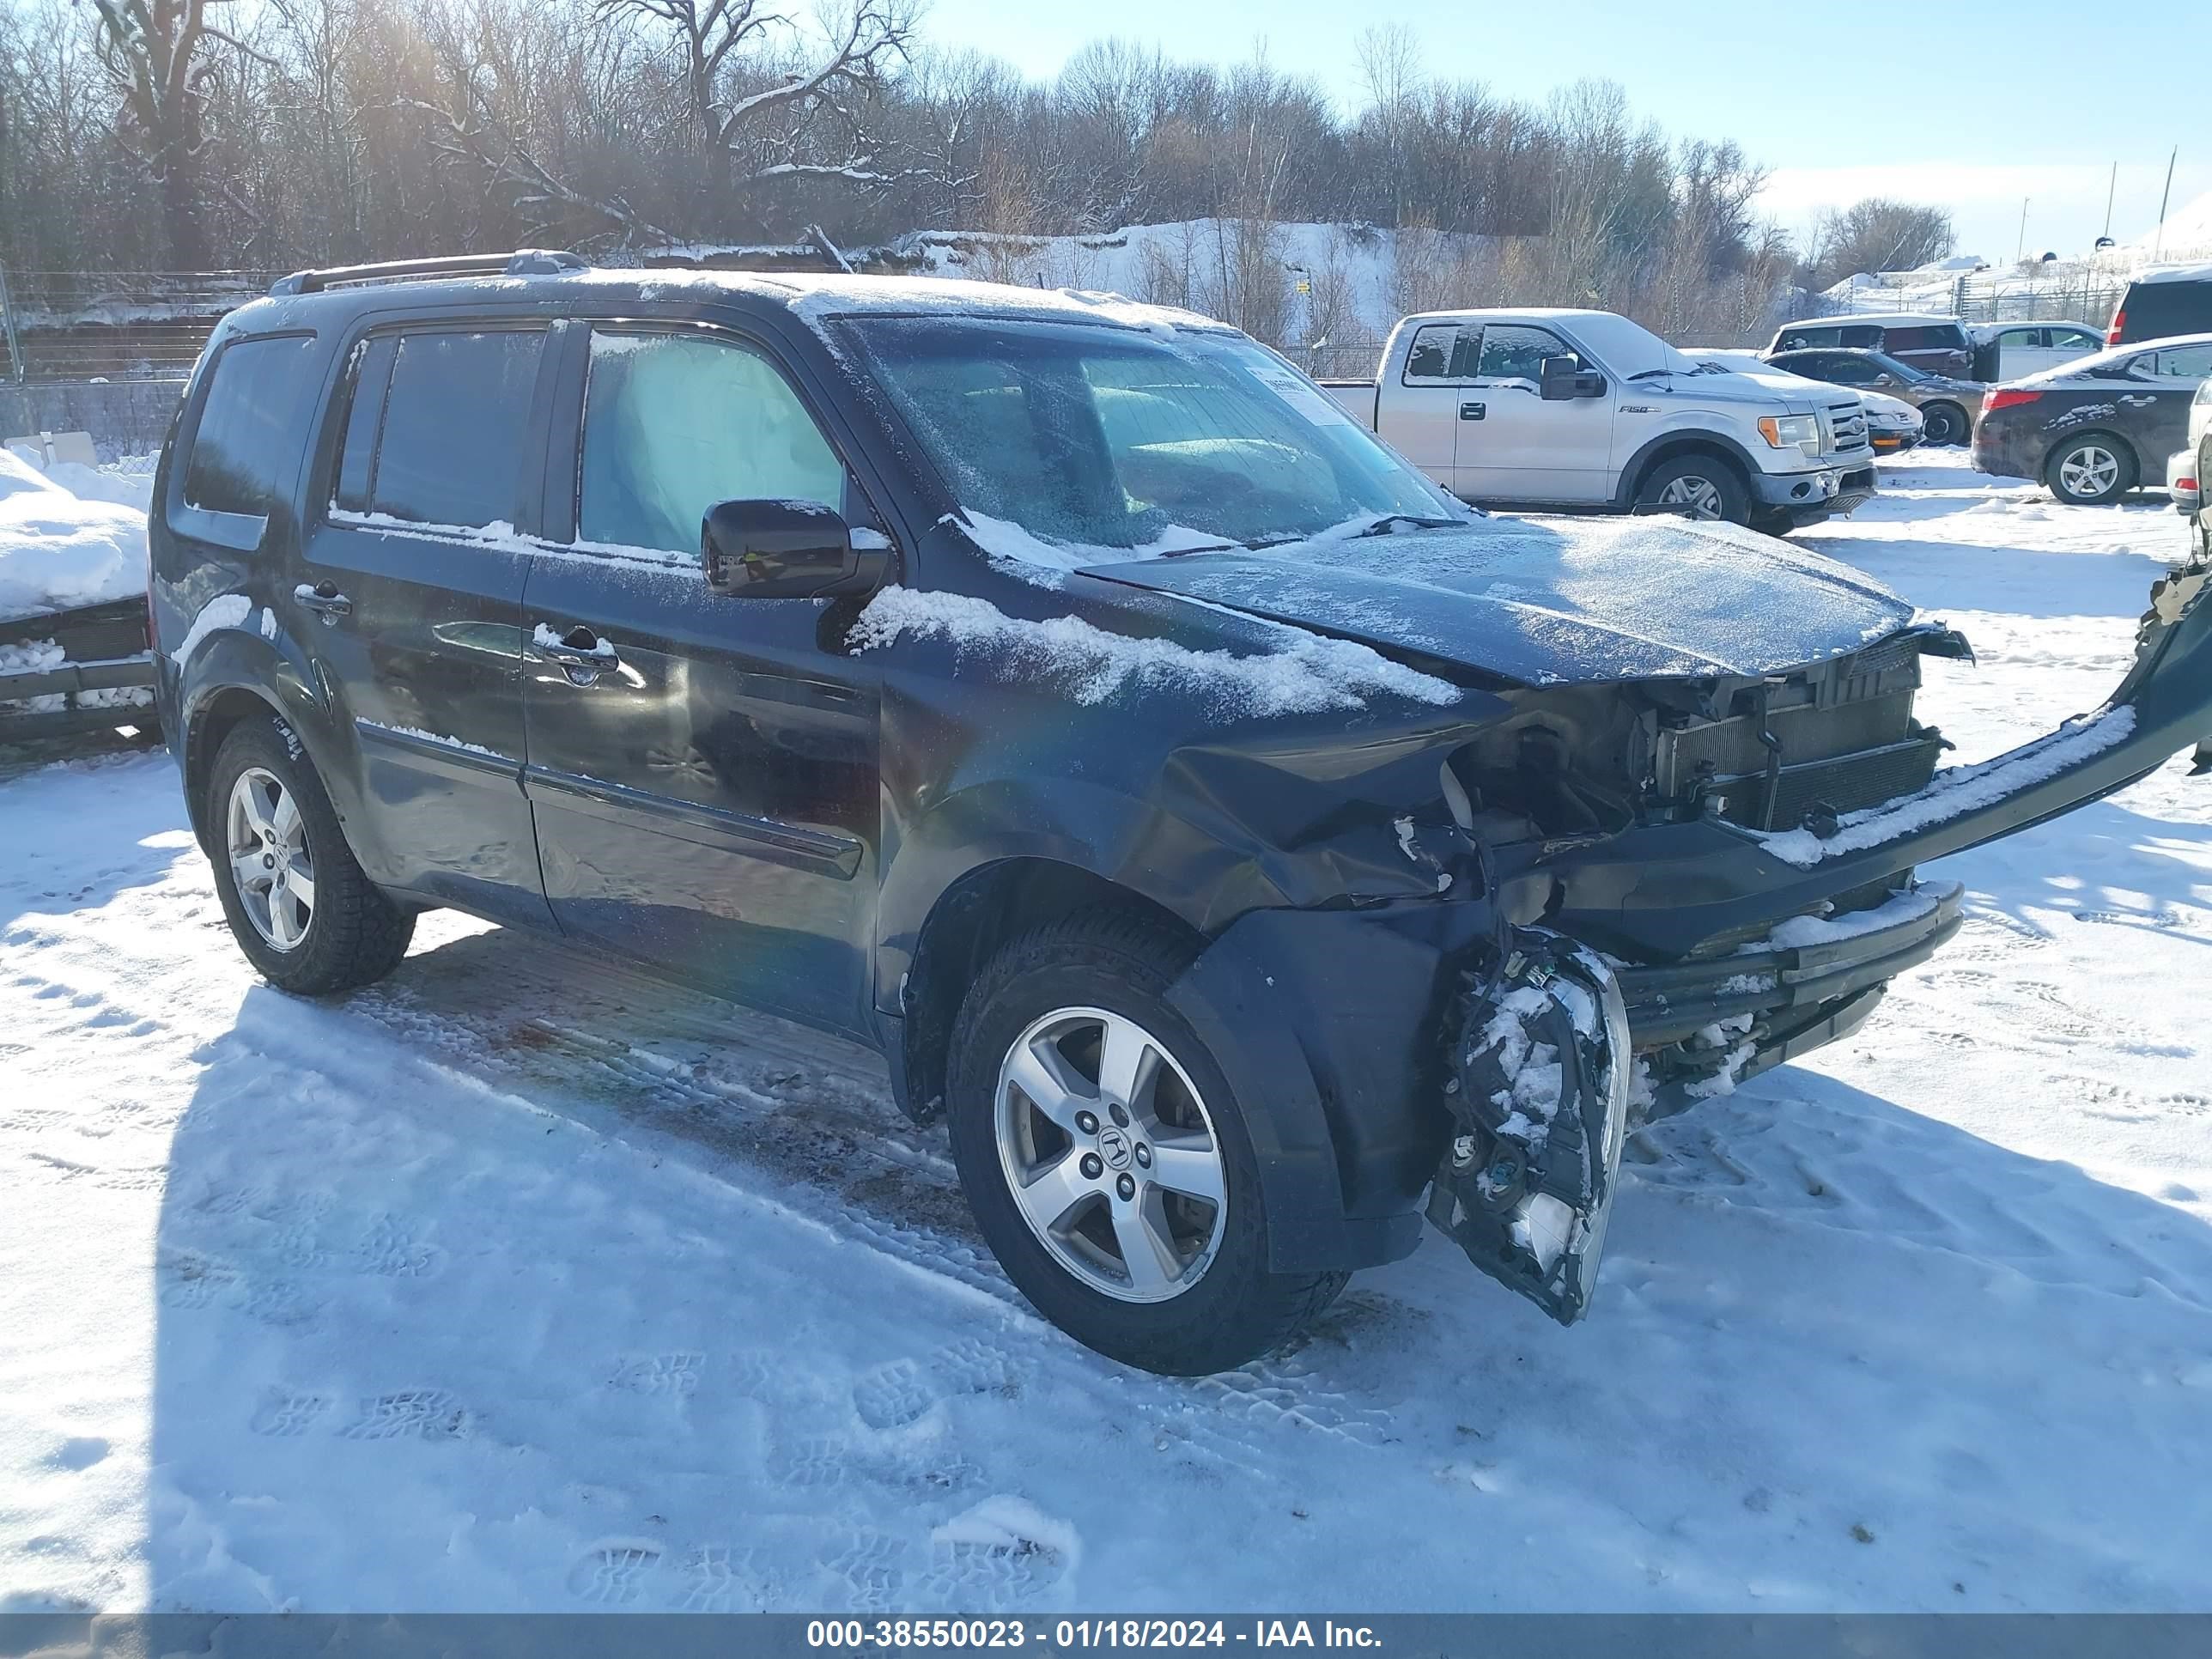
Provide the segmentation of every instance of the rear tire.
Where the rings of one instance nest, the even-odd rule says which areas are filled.
[[[1964,409],[1959,405],[1940,402],[1923,406],[1921,411],[1923,424],[1921,441],[1933,447],[1954,447],[1966,441],[1971,435],[1972,423]]]
[[[2137,458],[2126,441],[2102,432],[2088,432],[2067,439],[2050,451],[2044,471],[2045,482],[2055,497],[2065,504],[2089,506],[2106,505],[2118,501],[2135,488],[2140,476]]]
[[[385,977],[406,954],[416,920],[366,878],[346,842],[340,823],[318,775],[289,729],[273,719],[245,720],[226,735],[209,772],[204,805],[217,892],[230,927],[245,955],[264,978],[281,989],[303,995],[327,995],[359,988]]]
[[[1083,1345],[1121,1362],[1163,1375],[1197,1376],[1230,1369],[1291,1341],[1331,1303],[1349,1274],[1273,1273],[1259,1168],[1238,1103],[1212,1055],[1165,998],[1194,951],[1163,926],[1111,911],[1091,911],[1047,925],[1012,940],[992,959],[968,993],[953,1033],[947,1099],[952,1152],[977,1225],[1011,1279],[1042,1315]]]
[[[1692,453],[1662,460],[1646,475],[1638,490],[1634,507],[1638,513],[1670,514],[1705,522],[1724,520],[1739,525],[1748,525],[1753,506],[1748,489],[1735,466],[1715,455]]]

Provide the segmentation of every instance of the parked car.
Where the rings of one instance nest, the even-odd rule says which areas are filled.
[[[2197,333],[2212,332],[2212,264],[2175,264],[2151,267],[2135,273],[2115,312],[2106,337],[2107,344],[2114,346]]]
[[[1484,1271],[1570,1322],[1591,1297],[1633,1097],[1661,1112],[1857,1029],[1889,981],[1959,928],[1962,889],[1913,869],[2096,799],[2161,763],[2212,721],[2212,605],[2172,601],[2107,708],[1976,768],[1936,775],[1942,737],[1915,714],[1922,660],[1966,647],[1859,571],[1721,526],[1490,519],[1457,504],[1272,352],[1218,323],[1109,298],[952,281],[588,270],[568,254],[301,272],[222,319],[193,373],[159,469],[150,530],[160,704],[194,829],[239,948],[279,988],[325,995],[392,973],[422,909],[446,904],[611,955],[880,1049],[897,1103],[920,1122],[942,1118],[981,1234],[1038,1310],[1097,1351],[1164,1372],[1219,1370],[1291,1337],[1361,1268],[1413,1250],[1427,1215]]]
[[[1994,383],[2065,365],[2102,350],[2106,343],[2101,331],[2082,323],[2041,320],[1984,323],[1970,325],[1967,331],[1973,351],[1972,377],[1986,383]]]
[[[1627,319],[1601,311],[1532,309],[1423,313],[1403,318],[1384,345],[1374,380],[1328,382],[1327,390],[1344,409],[1462,499],[1486,506],[1671,514],[1780,532],[1850,510],[1875,490],[1872,456],[1857,399],[1765,386],[1717,362],[1697,362]]]
[[[2212,558],[2212,514],[2206,511],[2207,479],[2212,477],[2212,377],[2200,382],[2191,405],[2183,447],[2169,459],[2167,480],[2170,495],[2176,510],[2190,521],[2197,557]]]
[[[1919,412],[1909,403],[1867,388],[1854,388],[1864,417],[1869,444],[1877,454],[1896,453],[1915,447],[1921,440],[1924,426]],[[1687,347],[1684,353],[1700,363],[1710,363],[1791,395],[1818,397],[1824,384],[1770,364],[1759,352],[1747,349]]]
[[[1807,378],[1861,390],[1872,390],[1912,403],[1922,412],[1924,441],[1934,447],[1967,442],[1987,389],[1982,383],[1928,373],[1878,350],[1850,349],[1823,349],[1770,353],[1765,360],[1773,366]]]
[[[1901,453],[1917,446],[1924,436],[1924,422],[1920,411],[1907,401],[1881,392],[1863,389],[1858,392],[1867,421],[1869,442],[1878,454]]]
[[[1788,324],[1778,328],[1766,355],[1803,349],[1839,348],[1880,351],[1928,373],[1966,379],[1973,374],[1972,352],[1964,325],[1954,319],[1911,313],[1870,314],[1817,319]]]
[[[1986,398],[1972,448],[1973,465],[1985,473],[2040,479],[2062,502],[2086,505],[2108,504],[2160,474],[2164,459],[2182,446],[2187,434],[2192,398],[2212,370],[2212,332],[2109,349],[2094,357],[1993,389]]]

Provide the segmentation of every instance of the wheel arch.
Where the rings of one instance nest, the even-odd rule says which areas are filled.
[[[204,851],[210,845],[204,798],[208,773],[224,739],[241,721],[258,717],[279,720],[294,732],[351,840],[357,823],[356,793],[324,704],[287,660],[259,637],[226,630],[210,636],[191,663],[173,738],[191,825]]]
[[[1665,462],[1692,454],[1710,455],[1735,469],[1747,495],[1750,491],[1750,479],[1759,470],[1746,450],[1726,434],[1699,429],[1679,429],[1655,435],[1637,451],[1623,468],[1615,491],[1615,505],[1624,511],[1632,509],[1650,473]]]
[[[2115,451],[2132,476],[2131,487],[2140,487],[2145,477],[2142,456],[2134,441],[2114,428],[2092,425],[2069,431],[2045,446],[2037,475],[2038,480],[2049,488],[2051,472],[2061,453],[2069,447],[2092,438],[2101,440]]]
[[[1025,853],[994,858],[968,870],[942,890],[921,921],[899,990],[901,1028],[893,1073],[899,1105],[915,1121],[929,1121],[941,1112],[951,1038],[962,1002],[983,965],[1003,946],[1026,932],[1082,911],[1110,911],[1138,918],[1186,939],[1195,951],[1206,936],[1162,902],[1066,859]]]

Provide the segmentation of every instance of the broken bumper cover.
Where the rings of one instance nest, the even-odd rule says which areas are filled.
[[[1869,459],[1797,473],[1758,473],[1749,476],[1753,493],[1763,506],[1783,510],[1801,524],[1815,522],[1832,515],[1849,513],[1877,492],[1876,476]]]
[[[1616,970],[1626,1007],[1632,1048],[1653,1072],[1656,1088],[1646,1117],[1666,1116],[1692,1104],[1717,1075],[1733,1085],[1850,1033],[1871,1013],[1890,980],[1927,960],[1957,933],[1962,920],[1964,884],[1950,881],[1902,889],[1879,907],[1831,921],[1802,918],[1785,923],[1765,941],[1721,957],[1662,966],[1624,966]]]

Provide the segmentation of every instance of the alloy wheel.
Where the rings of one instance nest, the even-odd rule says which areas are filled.
[[[2058,471],[2059,482],[2069,495],[2083,500],[2104,495],[2112,490],[2120,477],[2120,460],[2115,453],[2100,445],[2085,444],[2068,453],[2060,461]]]
[[[1087,1285],[1120,1301],[1158,1304],[1184,1293],[1203,1276],[1218,1253],[1227,1214],[1226,1173],[1218,1135],[1197,1087],[1158,1039],[1128,1018],[1093,1006],[1055,1009],[1032,1023],[1011,1046],[1000,1066],[995,1103],[995,1128],[1001,1169],[1024,1222],[1059,1266]]]
[[[311,923],[316,898],[313,859],[296,802],[284,783],[268,770],[256,767],[242,771],[231,788],[226,817],[226,848],[240,902],[250,925],[267,945],[286,953],[300,946]]]
[[[1656,496],[1656,506],[1697,520],[1714,520],[1723,517],[1723,501],[1719,489],[1710,479],[1694,475],[1687,475],[1670,480]]]

